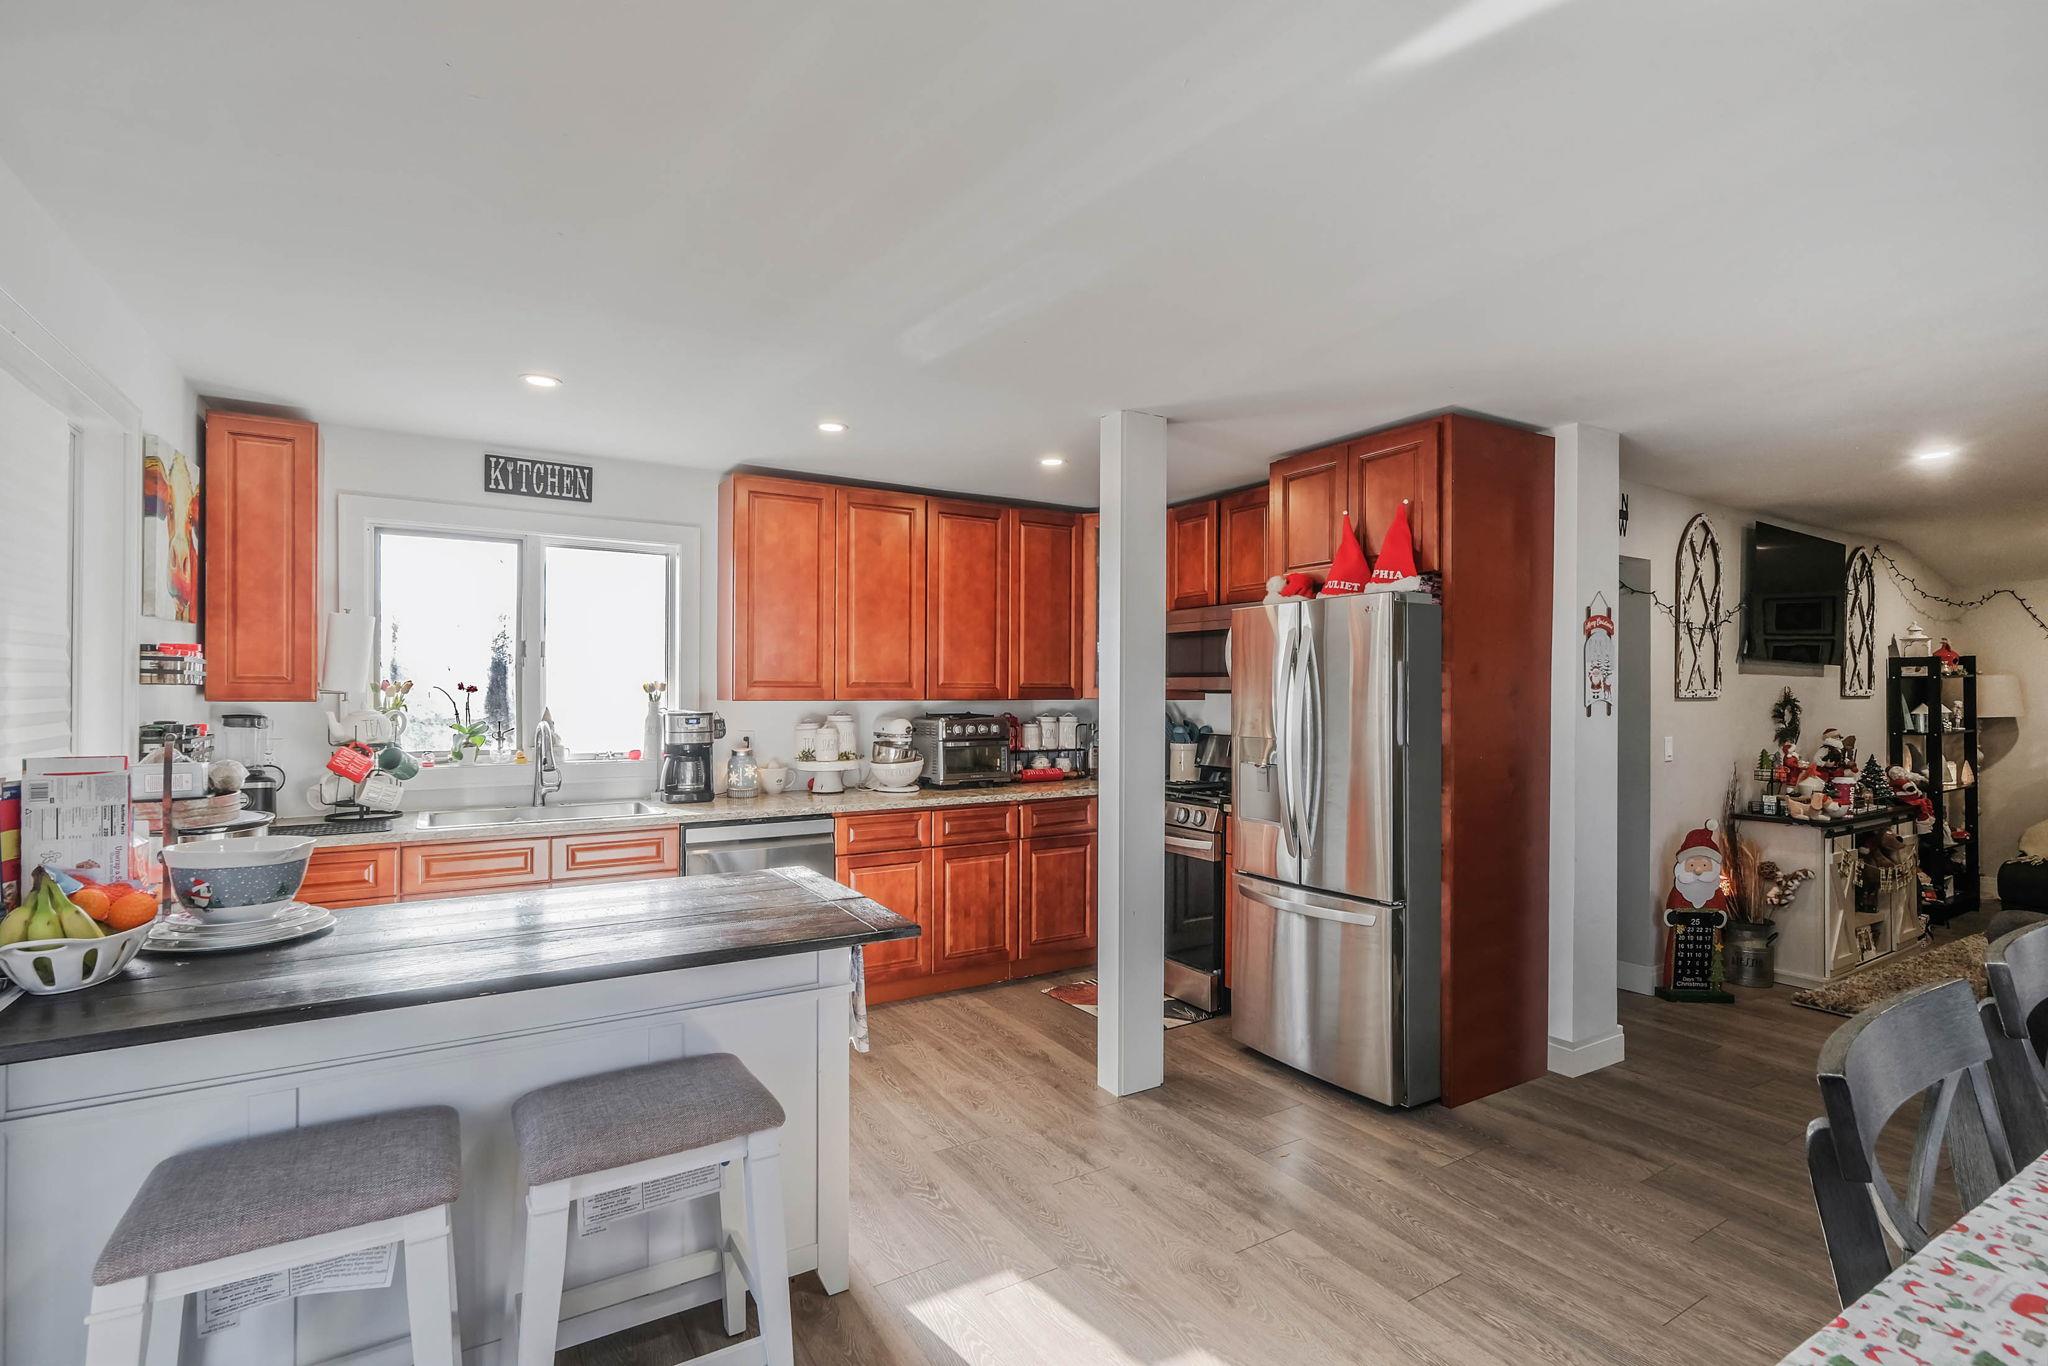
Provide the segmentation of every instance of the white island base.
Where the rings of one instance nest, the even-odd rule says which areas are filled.
[[[518,1191],[510,1105],[537,1086],[653,1061],[724,1051],[738,1055],[786,1109],[781,1161],[791,1275],[815,1269],[828,1292],[844,1290],[848,1274],[848,949],[840,947],[548,987],[49,1058],[0,1067],[0,1365],[64,1366],[82,1359],[91,1270],[101,1247],[153,1164],[199,1145],[407,1106],[451,1104],[462,1124],[463,1189],[455,1210],[455,1250],[465,1363],[483,1366],[510,1358],[500,1340]],[[568,1346],[719,1297],[710,1251],[717,1243],[716,1201],[696,1200],[630,1217],[583,1238],[572,1220],[560,1345]],[[356,1366],[401,1366],[410,1361],[401,1252],[392,1287],[277,1300],[242,1311],[236,1324],[200,1338],[194,1296],[180,1321],[160,1314],[156,1331],[182,1335],[187,1366],[298,1366],[338,1360]],[[638,1290],[680,1273],[694,1278],[607,1308],[580,1311],[573,1288],[645,1272],[609,1290]]]

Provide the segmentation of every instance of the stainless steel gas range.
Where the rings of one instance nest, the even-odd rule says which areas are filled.
[[[1167,783],[1165,838],[1166,858],[1165,986],[1169,996],[1205,1011],[1218,1012],[1228,1008],[1228,991],[1223,982],[1225,919],[1224,908],[1228,885],[1225,827],[1229,783],[1223,781]]]

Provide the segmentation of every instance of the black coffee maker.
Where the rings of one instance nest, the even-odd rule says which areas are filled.
[[[726,723],[718,714],[706,711],[665,711],[663,715],[664,737],[656,798],[673,803],[698,803],[712,800],[712,750],[714,742],[726,734]]]

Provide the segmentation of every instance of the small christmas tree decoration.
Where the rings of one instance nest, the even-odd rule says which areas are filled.
[[[1771,752],[1767,747],[1759,750],[1755,768],[1755,776],[1760,779],[1768,779],[1772,778],[1775,765]]]
[[[1373,571],[1358,540],[1347,511],[1342,516],[1340,537],[1329,573],[1321,589],[1321,597],[1357,594],[1364,591]]]
[[[1858,785],[1869,794],[1874,804],[1889,800],[1891,788],[1884,768],[1874,754],[1867,758],[1859,775]]]

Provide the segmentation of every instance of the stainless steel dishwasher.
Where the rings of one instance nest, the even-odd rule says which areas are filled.
[[[728,825],[687,824],[683,827],[684,875],[753,871],[782,866],[807,866],[830,879],[834,874],[834,826],[831,818],[805,818],[801,819],[759,821]]]

